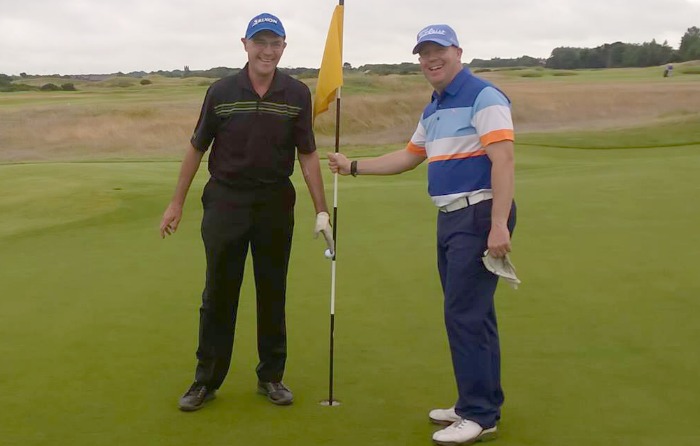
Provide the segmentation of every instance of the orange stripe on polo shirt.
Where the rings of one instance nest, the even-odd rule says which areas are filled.
[[[514,131],[510,129],[505,129],[503,130],[498,130],[490,132],[485,135],[481,136],[480,140],[481,144],[485,147],[493,143],[504,141],[514,141]]]
[[[410,152],[411,153],[421,156],[426,157],[426,151],[425,147],[422,147],[417,145],[412,142],[409,142],[406,147],[406,150]]]
[[[461,153],[432,157],[429,158],[429,162],[441,161],[458,159],[462,159],[480,156],[486,155],[486,151],[483,149],[481,149],[473,152]]]

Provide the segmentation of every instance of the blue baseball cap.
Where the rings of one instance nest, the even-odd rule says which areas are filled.
[[[286,36],[285,30],[280,19],[273,15],[268,13],[263,13],[254,17],[249,23],[246,31],[245,38],[250,39],[257,33],[264,30],[267,30],[272,32],[283,38]]]
[[[442,46],[452,46],[459,47],[459,43],[455,31],[450,26],[443,24],[437,24],[433,25],[430,25],[422,29],[417,35],[417,42],[413,50],[413,54],[418,53],[420,45],[426,42],[434,42]]]

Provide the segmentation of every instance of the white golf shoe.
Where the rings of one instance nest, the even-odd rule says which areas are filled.
[[[484,429],[477,423],[473,421],[465,419],[460,419],[447,427],[434,433],[432,438],[435,443],[442,446],[447,446],[468,445],[480,441],[486,441],[495,439],[497,435],[497,426],[488,429]]]
[[[450,425],[456,421],[462,420],[460,416],[456,414],[454,405],[447,409],[434,409],[429,412],[429,418],[432,423],[446,426]]]

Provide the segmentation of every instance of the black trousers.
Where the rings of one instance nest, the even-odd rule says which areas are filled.
[[[205,248],[207,265],[205,286],[200,313],[199,346],[197,352],[198,363],[194,380],[215,389],[219,388],[225,379],[231,360],[240,291],[248,249],[252,250],[257,306],[257,332],[259,363],[255,371],[261,381],[282,381],[287,355],[285,310],[286,282],[294,223],[295,190],[290,181],[251,188],[236,188],[213,179],[206,184],[202,198],[204,212],[201,230]]]

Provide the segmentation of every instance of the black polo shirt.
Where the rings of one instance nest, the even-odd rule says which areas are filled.
[[[205,152],[212,144],[212,151],[209,158],[209,171],[214,178],[228,184],[246,186],[277,182],[287,179],[293,172],[296,150],[302,153],[311,153],[317,150],[312,130],[311,99],[309,88],[303,83],[276,69],[270,89],[262,98],[254,91],[248,73],[248,64],[239,73],[221,79],[212,84],[208,89],[197,125],[191,140],[193,148]]]

